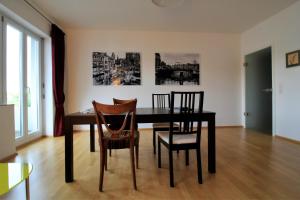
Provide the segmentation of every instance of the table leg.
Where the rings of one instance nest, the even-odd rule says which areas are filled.
[[[90,124],[90,152],[95,152],[95,129],[94,124]]]
[[[66,118],[65,121],[65,182],[73,182],[74,178],[73,177],[73,126],[68,118]]]
[[[30,200],[30,194],[29,181],[29,177],[26,179],[25,180],[26,194],[26,200]]]
[[[215,135],[215,116],[213,116],[209,118],[208,123],[208,169],[210,173],[216,173],[216,158]]]

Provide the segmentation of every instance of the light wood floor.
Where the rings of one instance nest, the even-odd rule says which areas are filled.
[[[108,161],[108,170],[104,176],[104,193],[98,192],[99,169],[99,146],[94,154],[89,152],[89,135],[86,131],[74,135],[74,148],[75,182],[66,184],[64,180],[64,138],[46,138],[20,150],[14,161],[24,161],[33,163],[35,169],[30,177],[31,200],[56,199],[176,199],[300,199],[300,145],[281,139],[239,128],[219,128],[217,132],[217,174],[209,174],[207,168],[207,130],[203,129],[202,143],[203,185],[198,185],[197,180],[195,157],[194,151],[190,157],[190,166],[186,167],[184,163],[184,155],[183,151],[178,156],[174,153],[175,188],[169,188],[168,163],[166,148],[162,148],[162,169],[157,169],[157,157],[153,155],[151,130],[141,130],[140,153],[140,167],[137,171],[137,181],[138,191],[133,191],[128,150],[113,151],[112,156]],[[10,193],[0,199],[10,199],[14,200],[25,199],[25,185],[21,184]]]

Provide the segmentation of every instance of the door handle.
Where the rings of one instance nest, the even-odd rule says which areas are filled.
[[[265,89],[261,90],[264,92],[272,92],[272,88],[267,88]]]

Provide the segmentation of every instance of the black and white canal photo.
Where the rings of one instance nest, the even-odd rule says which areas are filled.
[[[199,85],[200,83],[199,76],[200,78],[200,55],[196,53],[155,53],[155,84],[158,85]]]
[[[93,84],[96,85],[140,85],[141,83],[140,55],[140,53],[132,52],[93,52],[92,57],[93,61]]]

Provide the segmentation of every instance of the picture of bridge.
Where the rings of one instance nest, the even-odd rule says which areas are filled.
[[[199,54],[193,53],[155,53],[155,84],[158,85],[200,85],[199,75],[200,76],[199,72],[200,68],[199,60],[200,58]]]

